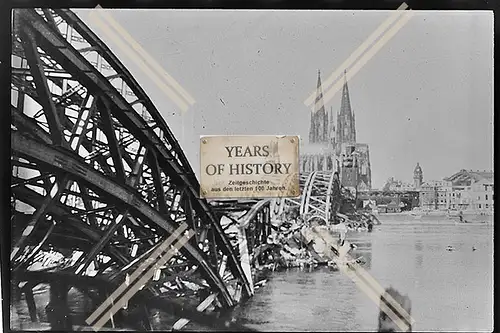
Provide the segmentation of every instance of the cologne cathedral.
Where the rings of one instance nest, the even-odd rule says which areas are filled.
[[[309,143],[301,149],[301,172],[324,171],[338,171],[342,185],[354,188],[359,191],[371,190],[371,169],[369,157],[369,149],[367,144],[357,143],[356,136],[355,116],[351,106],[346,73],[344,71],[344,81],[340,108],[335,118],[332,106],[328,114],[323,103],[323,95],[320,72],[318,71],[317,87],[314,110],[311,114],[309,137]]]

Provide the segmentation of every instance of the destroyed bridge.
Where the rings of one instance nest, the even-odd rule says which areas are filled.
[[[184,223],[194,234],[130,299],[127,307],[158,308],[181,318],[207,323],[219,328],[231,327],[231,323],[219,324],[220,320],[202,311],[212,304],[217,308],[230,308],[254,294],[254,277],[250,257],[257,247],[266,243],[275,222],[285,218],[287,211],[294,207],[299,215],[329,220],[336,182],[332,172],[315,172],[301,175],[301,197],[296,199],[274,199],[227,201],[208,201],[199,197],[199,183],[179,144],[159,112],[131,74],[103,42],[71,10],[19,9],[13,12],[11,100],[11,162],[12,168],[11,193],[11,295],[24,295],[32,322],[39,321],[32,290],[41,283],[50,284],[50,302],[54,316],[66,317],[68,291],[74,287],[100,304],[120,285],[171,235]],[[63,320],[53,320],[52,328],[72,330]],[[48,260],[45,253],[58,253],[59,259]]]

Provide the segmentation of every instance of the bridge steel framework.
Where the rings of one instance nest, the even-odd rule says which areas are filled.
[[[25,279],[23,274],[37,259],[42,249],[56,248],[66,254],[68,264],[60,271],[87,278],[90,265],[103,277],[114,283],[121,281],[164,239],[174,232],[181,223],[186,222],[196,235],[167,264],[144,289],[156,295],[175,295],[175,290],[161,291],[167,283],[179,277],[217,294],[217,302],[223,307],[230,307],[253,293],[252,281],[242,264],[242,248],[237,239],[223,228],[220,222],[222,213],[199,196],[199,183],[180,146],[165,121],[146,94],[128,71],[102,41],[70,10],[16,9],[13,16],[11,132],[12,146],[12,227],[11,272],[15,281]],[[269,199],[239,208],[248,212],[240,217],[232,217],[241,230],[257,223],[261,233],[266,231],[270,204]],[[76,249],[84,252],[79,258],[69,259]],[[25,287],[28,296],[34,284],[29,283]],[[258,244],[264,240],[257,234]]]
[[[308,173],[301,173],[299,180],[301,195],[299,198],[282,198],[273,200],[271,208],[271,215],[273,220],[279,220],[285,218],[286,213],[292,208],[295,208],[300,216],[307,221],[314,219],[318,219],[328,224],[337,213],[339,208],[337,204],[340,202],[341,187],[339,181],[335,177],[334,171],[315,171]]]

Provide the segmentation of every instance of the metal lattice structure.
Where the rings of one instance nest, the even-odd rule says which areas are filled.
[[[312,218],[318,218],[327,223],[331,220],[338,210],[338,204],[340,200],[340,185],[338,181],[335,177],[334,171],[316,171],[309,173],[301,173],[300,180],[301,198],[283,198],[274,200],[272,206],[272,218],[278,220],[283,218],[283,214],[289,211],[291,207],[296,207],[300,216],[308,220]]]
[[[221,223],[233,246],[238,249],[239,256],[242,267],[252,287],[252,293],[256,277],[253,269],[259,248],[267,243],[267,238],[272,234],[271,225],[270,208],[272,200],[268,199],[261,200],[255,199],[249,200],[218,200],[211,202],[217,215],[221,217]]]
[[[220,222],[223,212],[214,213],[213,207],[199,196],[199,184],[181,148],[163,118],[134,78],[106,46],[75,14],[68,10],[48,10],[20,9],[14,11],[12,66],[11,138],[12,142],[12,271],[17,277],[38,259],[41,250],[55,248],[66,256],[65,264],[56,269],[86,277],[91,270],[98,276],[105,276],[111,281],[120,281],[164,239],[185,221],[196,234],[167,264],[146,288],[164,296],[176,293],[167,289],[168,282],[178,276],[218,295],[217,300],[224,307],[235,305],[241,296],[250,296],[253,292],[252,282],[242,267],[239,249],[231,235],[227,235]],[[249,221],[261,213],[269,214],[269,202],[253,202],[255,213]],[[75,251],[82,251],[80,257],[70,260]]]

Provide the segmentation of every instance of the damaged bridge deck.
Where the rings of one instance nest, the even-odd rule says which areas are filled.
[[[224,201],[209,202],[199,197],[199,183],[180,146],[164,119],[139,84],[111,51],[73,12],[63,9],[16,9],[13,14],[11,133],[12,145],[11,289],[14,298],[23,296],[33,322],[40,321],[33,291],[40,284],[51,285],[47,319],[53,328],[67,330],[81,324],[68,321],[67,297],[71,288],[77,289],[92,301],[92,312],[119,286],[125,282],[164,241],[183,225],[193,234],[166,262],[155,268],[152,278],[137,286],[138,290],[127,303],[129,308],[140,307],[147,315],[151,307],[162,309],[176,316],[175,326],[181,330],[191,319],[218,328],[231,328],[233,324],[221,320],[209,310],[230,308],[254,294],[254,279],[251,259],[254,249],[265,243],[272,230],[272,219],[287,219],[283,211],[297,205],[302,215],[312,211],[324,219],[329,220],[336,199],[333,175],[325,172],[302,175],[302,198],[297,201],[274,200]],[[106,325],[120,326],[117,316],[106,318]]]

